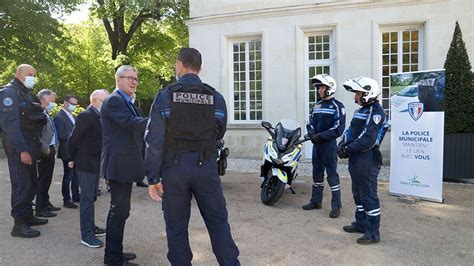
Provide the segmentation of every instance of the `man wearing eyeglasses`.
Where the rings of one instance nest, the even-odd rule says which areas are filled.
[[[116,89],[105,99],[101,108],[102,136],[102,150],[100,176],[106,179],[110,186],[111,202],[107,220],[106,244],[104,260],[104,264],[117,265],[136,265],[127,261],[137,257],[132,253],[123,253],[123,238],[125,222],[129,215],[132,183],[143,180],[145,173],[144,161],[142,155],[142,145],[147,119],[140,116],[132,102],[132,96],[136,91],[139,80],[137,70],[131,66],[125,65],[118,68],[115,75]]]
[[[59,145],[58,150],[57,157],[62,160],[64,172],[62,184],[63,205],[67,208],[77,208],[78,206],[72,202],[74,201],[78,202],[80,200],[79,189],[79,184],[77,175],[72,168],[69,168],[68,163],[68,140],[75,124],[75,118],[73,113],[78,104],[78,99],[74,96],[68,95],[64,97],[63,108],[58,113],[53,120],[58,134]]]

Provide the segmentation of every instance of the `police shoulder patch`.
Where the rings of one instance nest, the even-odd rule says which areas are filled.
[[[12,98],[8,97],[4,98],[2,102],[4,106],[8,107],[12,105],[13,103],[13,102]]]
[[[381,115],[377,114],[373,115],[373,120],[375,124],[381,123],[380,122],[382,118]]]

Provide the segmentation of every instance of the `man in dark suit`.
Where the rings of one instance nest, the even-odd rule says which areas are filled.
[[[64,106],[56,116],[54,119],[55,126],[58,134],[59,145],[57,157],[61,159],[63,163],[64,172],[62,186],[62,190],[64,205],[67,208],[77,208],[78,206],[73,203],[73,200],[78,202],[80,197],[79,192],[79,185],[77,175],[75,174],[73,169],[69,168],[68,163],[68,158],[67,143],[75,123],[75,119],[72,113],[77,106],[78,102],[77,98],[73,96],[65,96],[64,101]],[[72,199],[71,196],[71,191],[72,193]]]
[[[100,163],[102,144],[102,131],[100,117],[100,111],[102,103],[108,95],[108,92],[104,90],[95,90],[90,97],[90,106],[83,112],[77,116],[75,126],[68,141],[69,167],[75,170],[79,179],[80,188],[81,192],[80,197],[80,216],[81,244],[94,248],[98,248],[103,246],[103,242],[96,237],[99,236],[104,236],[106,231],[96,226],[94,216],[94,203],[97,198],[97,193],[99,181]]]
[[[117,265],[135,265],[127,261],[136,257],[134,253],[123,253],[123,238],[125,223],[129,215],[132,184],[143,179],[145,174],[144,161],[142,154],[142,145],[147,119],[140,117],[131,101],[131,96],[136,90],[138,83],[137,70],[131,66],[124,65],[118,68],[115,76],[116,88],[112,94],[107,97],[103,103],[101,110],[102,132],[103,140],[100,176],[107,179],[110,186],[111,200],[110,208],[107,220],[106,244],[104,260],[104,264]]]
[[[135,93],[131,96],[132,100],[132,104],[134,104],[136,110],[139,116],[142,117],[146,118],[147,117],[143,109],[136,105],[135,104],[136,99],[136,95]],[[142,180],[137,182],[136,181],[136,186],[139,187],[148,187],[148,185]],[[145,141],[143,141],[142,150],[142,156],[145,157],[145,153],[146,145]]]
[[[52,119],[47,113],[56,107],[56,95],[53,91],[46,89],[41,89],[37,95],[41,104],[45,110],[44,113],[47,118],[47,122],[43,128],[40,139],[41,143],[41,154],[38,161],[38,178],[39,176],[38,187],[36,193],[36,206],[35,211],[37,217],[54,217],[58,215],[53,211],[59,211],[61,208],[53,206],[49,199],[49,191],[53,175],[55,163],[55,156],[56,154],[55,147],[58,143],[57,132]]]

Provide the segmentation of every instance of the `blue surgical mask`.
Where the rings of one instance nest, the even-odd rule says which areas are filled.
[[[76,105],[70,104],[69,104],[67,108],[69,112],[72,112],[70,113],[74,112],[75,108],[76,110]]]
[[[47,111],[51,111],[53,109],[57,106],[57,104],[53,102],[49,102],[48,106],[47,107]]]
[[[30,89],[34,89],[33,88],[35,84],[35,77],[33,76],[26,76],[25,79],[25,81],[23,82],[26,88]]]

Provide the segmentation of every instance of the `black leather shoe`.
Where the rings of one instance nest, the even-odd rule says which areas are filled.
[[[368,238],[364,236],[362,237],[358,239],[357,238],[357,243],[361,245],[368,245],[377,243],[381,240],[371,239]]]
[[[347,225],[349,226],[343,226],[343,230],[348,233],[366,233],[363,230],[356,228],[351,225]]]
[[[321,209],[322,207],[322,205],[318,203],[311,203],[311,202],[301,207],[305,210]]]
[[[330,214],[329,215],[330,218],[335,218],[339,217],[340,213],[340,208],[335,209],[331,210]]]
[[[127,261],[132,260],[136,258],[136,254],[134,253],[123,253],[123,257],[125,262],[129,262]],[[109,263],[108,264],[108,260],[105,256],[104,259],[104,264],[108,265]],[[137,264],[128,264],[129,265],[139,265]],[[128,265],[126,264],[124,264],[124,265]]]
[[[52,217],[56,217],[57,215],[57,214],[48,210],[45,210],[41,211],[36,211],[36,217],[43,217],[47,218]]]
[[[48,223],[48,220],[46,219],[37,218],[32,216],[26,219],[25,220],[25,224],[28,226],[36,226],[43,225]]]
[[[74,202],[80,202],[80,198],[76,197],[75,197],[71,200]]]
[[[30,238],[34,238],[40,236],[40,231],[33,229],[28,226],[24,224],[22,225],[14,226],[12,231],[11,234],[13,237]]]
[[[71,201],[65,201],[63,206],[66,208],[75,209],[79,207]]]
[[[62,209],[60,207],[56,207],[52,205],[49,205],[47,208],[48,212],[49,211],[55,212],[60,210]]]
[[[134,253],[123,253],[123,256],[125,260],[132,260],[136,258],[136,254]]]
[[[140,182],[136,182],[136,186],[139,187],[148,187],[148,184],[144,183],[146,182],[141,181]]]

